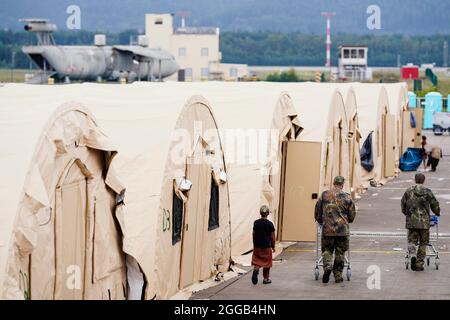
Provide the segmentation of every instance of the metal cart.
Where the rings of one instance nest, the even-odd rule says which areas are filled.
[[[435,266],[436,270],[440,269],[439,268],[440,262],[438,247],[439,248],[439,216],[430,216],[430,229],[434,228],[435,232],[434,236],[430,234],[430,242],[427,246],[426,259],[425,257],[427,266],[429,266],[431,258],[434,258]],[[405,265],[406,269],[409,269],[410,263],[410,257],[408,247],[408,243],[407,246],[405,260]]]
[[[322,230],[322,225],[318,224],[317,223],[316,240],[316,255],[315,266],[314,270],[315,280],[318,280],[320,275],[320,267],[323,267],[323,260],[321,252],[321,244],[320,246]],[[350,246],[349,249],[346,253],[345,256],[344,268],[346,268],[346,273],[347,281],[350,281],[351,277],[351,272],[350,251]]]

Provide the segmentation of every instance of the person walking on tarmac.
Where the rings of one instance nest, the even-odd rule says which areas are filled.
[[[435,172],[439,162],[442,157],[442,150],[439,146],[435,145],[431,145],[433,146],[430,146],[431,151],[429,153],[428,157],[428,161],[427,166],[430,166],[431,164],[431,171]]]
[[[356,211],[354,203],[349,194],[343,191],[344,179],[342,176],[335,176],[332,189],[323,192],[317,202],[315,208],[315,219],[322,227],[322,233],[321,244],[324,273],[322,280],[323,283],[328,283],[331,273],[334,272],[335,282],[339,283],[343,282],[342,272],[344,268],[345,260],[345,253],[349,248],[349,239],[350,235],[349,228],[349,223],[353,222],[356,215]],[[333,261],[333,252],[334,254],[334,264]]]
[[[417,173],[415,176],[416,185],[408,188],[401,199],[401,208],[402,212],[406,217],[406,227],[408,230],[407,236],[408,244],[408,250],[411,257],[411,269],[414,271],[424,271],[424,260],[426,256],[426,250],[430,237],[430,209],[435,215],[440,216],[440,210],[439,203],[436,199],[432,191],[424,186],[425,176],[421,173]],[[416,255],[416,245],[420,245]]]

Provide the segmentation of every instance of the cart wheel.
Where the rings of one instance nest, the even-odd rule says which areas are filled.
[[[439,258],[436,258],[435,260],[435,264],[436,270],[439,270],[439,266],[440,262]]]
[[[407,258],[405,258],[405,267],[407,271],[409,268],[409,259]]]
[[[320,279],[319,278],[319,273],[320,275],[319,268],[316,267],[314,271],[315,279],[316,280]]]
[[[431,265],[430,264],[430,258],[427,258],[427,266]]]
[[[351,268],[348,267],[347,270],[347,281],[350,281],[351,277]]]

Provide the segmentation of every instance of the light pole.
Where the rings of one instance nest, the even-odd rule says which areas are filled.
[[[326,66],[329,67],[330,71],[330,81],[332,77],[331,62],[331,17],[336,15],[336,13],[334,12],[321,12],[322,16],[326,17]]]

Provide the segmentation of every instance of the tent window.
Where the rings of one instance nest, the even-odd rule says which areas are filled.
[[[183,209],[184,205],[183,200],[176,195],[175,191],[173,191],[172,213],[172,217],[173,221],[172,222],[173,227],[172,230],[172,244],[174,245],[180,241],[181,241],[182,220],[183,218]]]
[[[219,228],[219,187],[215,181],[213,177],[211,180],[211,192],[209,209],[209,213],[208,230],[209,231]]]

